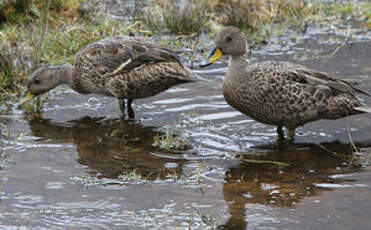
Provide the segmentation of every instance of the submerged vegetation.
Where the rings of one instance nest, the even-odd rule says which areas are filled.
[[[182,38],[194,40],[194,49],[202,50],[202,44],[198,42],[198,34],[205,34],[214,35],[223,25],[233,25],[239,27],[247,34],[253,46],[266,44],[270,36],[283,30],[290,29],[303,32],[310,23],[326,25],[339,25],[357,22],[362,28],[371,28],[371,4],[367,2],[361,3],[354,1],[318,1],[314,3],[309,1],[275,0],[189,0],[177,1],[171,0],[133,1],[136,7],[121,21],[114,19],[104,12],[105,1],[100,0],[97,6],[93,7],[88,1],[80,0],[9,0],[0,2],[0,111],[7,110],[6,101],[16,101],[23,93],[26,83],[27,76],[37,67],[46,64],[72,63],[76,54],[80,49],[88,44],[108,36],[133,34],[134,35],[169,34],[177,35],[178,40],[174,40],[174,45],[182,45]]]

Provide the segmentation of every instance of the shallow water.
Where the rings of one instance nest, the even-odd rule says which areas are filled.
[[[4,156],[1,171],[0,229],[30,228],[35,229],[198,229],[216,228],[227,229],[370,229],[371,168],[368,164],[367,154],[362,156],[363,167],[349,164],[353,152],[348,133],[361,151],[367,153],[371,146],[371,115],[354,116],[335,121],[322,121],[311,123],[299,129],[294,144],[284,147],[274,144],[277,137],[275,127],[258,123],[234,110],[226,104],[221,93],[221,87],[226,68],[226,59],[209,68],[193,70],[203,81],[175,87],[154,97],[135,101],[136,121],[121,121],[117,103],[114,99],[95,95],[84,96],[65,89],[54,90],[41,117],[28,118],[18,115],[1,117],[0,152]],[[371,92],[371,42],[368,34],[355,33],[356,39],[343,47],[333,57],[327,58],[343,40],[340,34],[329,35],[320,30],[309,29],[308,35],[296,44],[280,44],[281,49],[270,46],[263,53],[254,53],[253,57],[262,60],[289,60],[359,81],[359,89]],[[153,146],[154,137],[163,135],[167,127],[186,141],[191,148],[181,151],[166,151]],[[361,97],[365,104],[371,105],[371,98]]]

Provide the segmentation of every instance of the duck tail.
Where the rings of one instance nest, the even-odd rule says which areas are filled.
[[[361,112],[367,113],[371,113],[371,107],[355,107],[354,109]]]
[[[371,97],[371,94],[362,90],[355,88],[353,88],[357,93],[365,95]]]

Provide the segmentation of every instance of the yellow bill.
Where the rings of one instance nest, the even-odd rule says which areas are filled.
[[[212,64],[218,60],[223,56],[223,53],[221,52],[219,48],[213,48],[207,56],[207,58],[200,63],[199,66],[201,67],[205,67]]]
[[[21,100],[20,104],[23,104],[28,102],[34,98],[36,96],[32,94],[33,93],[27,92],[25,97]]]

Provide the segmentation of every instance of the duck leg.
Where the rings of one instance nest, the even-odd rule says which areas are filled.
[[[125,117],[125,99],[118,99],[119,107],[122,114],[122,117]]]
[[[287,141],[290,143],[292,143],[294,141],[295,129],[288,129]]]
[[[278,139],[281,140],[285,139],[284,138],[284,133],[282,128],[284,127],[281,126],[277,126]]]
[[[128,114],[129,118],[133,118],[135,117],[134,112],[131,105],[132,105],[133,99],[128,98],[130,99],[127,100],[127,106]]]

